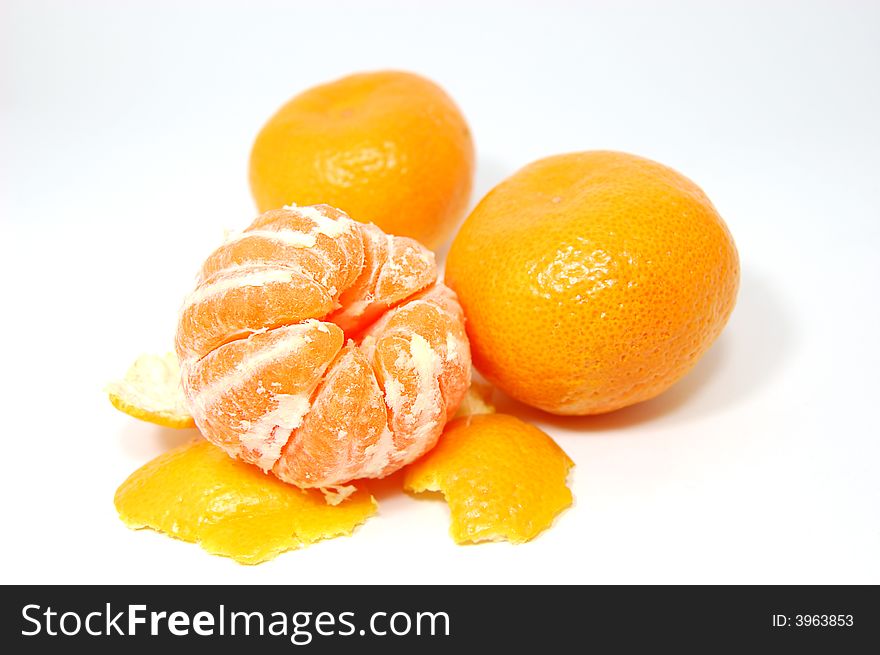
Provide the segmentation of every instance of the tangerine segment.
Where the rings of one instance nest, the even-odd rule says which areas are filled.
[[[436,443],[445,424],[454,414],[470,383],[470,353],[464,329],[464,317],[454,295],[446,286],[437,285],[388,313],[368,330],[362,345],[372,362],[388,406],[388,420],[395,437],[395,447],[389,462],[390,467],[395,470],[419,457]]]
[[[436,271],[434,255],[412,239],[391,236],[384,233],[374,225],[360,224],[360,232],[363,246],[364,264],[361,274],[339,298],[341,309],[330,318],[347,332],[352,332],[371,323],[384,311],[410,296],[416,291],[430,286],[436,280]]]
[[[324,288],[297,270],[271,265],[239,266],[221,271],[210,278],[191,295],[181,317],[181,324],[191,336],[190,346],[193,358],[199,359],[226,343],[260,331],[299,322],[312,317],[326,315],[334,306],[334,301]]]
[[[256,468],[228,457],[222,451],[206,441],[196,440],[161,455],[137,470],[120,486],[115,495],[115,505],[123,522],[133,529],[150,528],[188,542],[197,543],[209,553],[229,557],[243,564],[256,564],[273,558],[279,554],[323,539],[349,534],[376,511],[377,503],[365,489],[358,490],[337,506],[328,505],[320,491],[298,489],[262,473]]]
[[[541,430],[510,415],[485,414],[456,419],[448,424],[437,446],[424,457],[406,468],[403,488],[414,493],[433,491],[442,492],[449,506],[452,519],[450,533],[457,543],[506,540],[517,544],[529,541],[551,525],[555,517],[572,503],[572,495],[565,482],[573,462],[551,438]]]
[[[190,407],[197,424],[212,441],[232,455],[266,470],[271,469],[294,430],[300,426],[311,405],[311,397],[328,365],[344,345],[342,332],[335,324],[309,320],[303,323],[277,328],[226,344],[185,369],[184,387],[190,400]]]
[[[393,447],[393,436],[387,425],[387,411],[383,395],[369,362],[361,350],[350,342],[331,365],[314,397],[311,411],[306,414],[302,425],[285,447],[273,470],[280,479],[310,481],[321,487],[326,480],[350,480],[362,473],[363,469],[385,464],[389,452]]]
[[[464,328],[464,316],[454,294],[436,279],[434,256],[416,241],[384,234],[376,226],[357,223],[330,206],[288,207],[261,215],[240,237],[216,250],[203,266],[197,286],[184,305],[176,338],[185,392],[193,417],[206,438],[231,454],[300,487],[333,487],[354,479],[387,475],[431,449],[465,394],[470,378],[470,352]]]
[[[221,270],[257,264],[279,263],[302,273],[328,290],[328,294],[335,297],[338,289],[344,289],[351,285],[363,265],[363,251],[361,229],[342,212],[326,205],[313,207],[293,207],[270,211],[260,216],[244,231],[231,237],[205,261],[199,275],[199,282],[204,281]]]
[[[141,420],[172,428],[193,428],[195,424],[188,410],[180,382],[181,378],[177,358],[172,352],[164,355],[147,354],[139,356],[129,369],[122,380],[111,383],[107,389],[110,402],[119,410]]]

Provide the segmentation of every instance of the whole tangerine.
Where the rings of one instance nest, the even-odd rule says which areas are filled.
[[[434,82],[415,74],[395,70],[357,74],[308,89],[282,106],[261,129],[251,151],[249,175],[252,194],[261,213],[290,204],[308,205],[327,203],[365,222],[373,222],[387,233],[414,238],[433,249],[444,244],[463,215],[469,202],[474,172],[474,147],[468,123],[452,99]]]
[[[446,265],[446,282],[456,293],[465,312],[474,363],[487,379],[516,399],[549,412],[566,415],[585,415],[611,411],[657,396],[691,370],[720,333],[734,308],[739,281],[739,257],[729,230],[706,195],[692,181],[664,165],[633,155],[604,150],[553,156],[528,165],[492,190],[467,218],[451,246]]]

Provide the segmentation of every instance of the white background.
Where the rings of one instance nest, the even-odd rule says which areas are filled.
[[[152,2],[2,2],[0,125],[2,417],[2,582],[254,582],[277,583],[408,582],[649,582],[880,583],[880,432],[878,428],[880,187],[880,7],[877,2],[728,3],[504,3]],[[675,166],[703,187],[727,220],[741,253],[743,275],[738,304],[726,332],[689,377],[655,401],[602,417],[557,419],[503,401],[503,407],[543,426],[577,462],[571,483],[577,503],[532,544],[456,547],[449,536],[446,505],[383,490],[380,511],[351,537],[322,542],[258,567],[244,567],[155,533],[128,531],[117,518],[112,501],[115,488],[139,465],[190,436],[135,421],[113,410],[101,389],[141,352],[170,348],[178,307],[200,262],[228,228],[243,228],[255,215],[245,176],[249,147],[263,120],[298,90],[355,71],[390,67],[409,69],[434,78],[456,98],[471,123],[479,148],[475,201],[502,178],[536,158],[565,151],[606,148],[630,151]]]

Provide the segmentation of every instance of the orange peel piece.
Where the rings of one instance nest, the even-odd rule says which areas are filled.
[[[150,528],[191,543],[197,543],[210,553],[231,558],[242,564],[258,564],[288,550],[296,549],[324,539],[351,534],[355,528],[376,512],[377,502],[365,489],[358,489],[336,505],[328,504],[320,490],[305,490],[284,483],[253,466],[230,458],[222,450],[206,441],[198,439],[161,455],[134,472],[117,490],[114,501],[121,520],[132,529]]]
[[[572,504],[572,494],[565,481],[573,462],[551,438],[537,427],[506,414],[485,414],[456,419],[448,425],[436,447],[405,470],[404,488],[411,493],[442,492],[449,506],[452,520],[450,534],[457,543],[493,541],[527,542],[549,527],[557,515]]]
[[[110,383],[107,388],[110,403],[119,410],[137,419],[172,428],[194,428],[195,423],[186,406],[186,402],[181,385],[181,376],[177,357],[173,352],[163,355],[145,354],[138,357],[122,380]]]
[[[495,413],[496,409],[492,401],[492,397],[494,389],[490,384],[472,379],[470,384],[459,406],[454,418],[465,417],[477,414],[488,414]]]

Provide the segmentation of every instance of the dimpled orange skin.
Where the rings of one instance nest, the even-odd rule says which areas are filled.
[[[434,249],[443,244],[464,214],[470,198],[474,169],[474,147],[469,127],[457,106],[439,86],[420,76],[406,72],[388,71],[353,75],[306,90],[285,104],[264,126],[255,140],[250,159],[250,186],[260,213],[294,203],[301,205],[324,203],[337,207],[364,222],[373,222],[389,234],[411,237]]]
[[[473,211],[452,243],[446,266],[446,282],[456,293],[468,319],[467,328],[475,366],[498,387],[520,401],[554,414],[581,415],[607,412],[655,397],[687,373],[718,336],[733,310],[739,282],[739,258],[729,230],[705,194],[692,181],[656,162],[620,152],[597,151],[558,155],[532,163],[493,189]]]

